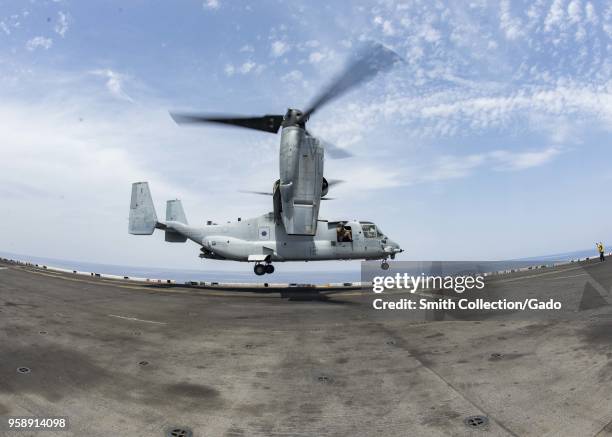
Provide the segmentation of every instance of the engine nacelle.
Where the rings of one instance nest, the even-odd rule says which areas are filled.
[[[329,188],[329,184],[327,180],[323,177],[322,180],[322,188],[321,197],[323,197],[327,195]],[[274,184],[272,193],[275,195],[280,185],[280,179],[277,179]]]

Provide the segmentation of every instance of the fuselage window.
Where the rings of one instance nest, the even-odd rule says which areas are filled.
[[[364,236],[364,238],[376,238],[377,236],[377,229],[375,225],[373,224],[362,224],[362,228]]]
[[[352,231],[350,226],[346,226],[342,224],[339,224],[336,229],[337,233],[337,242],[352,242],[353,240],[352,235]]]

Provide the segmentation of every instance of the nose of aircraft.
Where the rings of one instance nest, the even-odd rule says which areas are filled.
[[[392,240],[388,239],[385,245],[385,252],[387,252],[393,255],[403,252],[403,249],[401,249],[400,245]]]

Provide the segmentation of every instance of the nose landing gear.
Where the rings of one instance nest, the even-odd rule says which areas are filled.
[[[266,274],[271,274],[273,273],[275,269],[273,265],[271,263],[263,264],[257,263],[259,264],[255,264],[254,269],[254,273],[259,276]]]
[[[383,260],[381,264],[381,269],[386,270],[390,269],[389,268],[389,263],[385,260]]]

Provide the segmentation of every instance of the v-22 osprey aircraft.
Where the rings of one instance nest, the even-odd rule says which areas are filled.
[[[165,230],[165,240],[169,242],[184,242],[189,239],[202,246],[200,258],[255,262],[254,271],[257,276],[274,272],[273,261],[300,261],[349,259],[382,260],[381,267],[388,270],[387,259],[402,251],[398,244],[386,237],[374,223],[365,221],[330,221],[318,219],[320,200],[325,200],[329,187],[340,182],[323,178],[324,148],[334,157],[340,158],[350,156],[346,151],[316,138],[306,130],[306,122],[317,109],[383,70],[390,68],[400,57],[392,51],[377,44],[366,50],[304,111],[289,108],[285,115],[267,115],[260,117],[250,117],[170,113],[178,124],[218,123],[275,133],[282,127],[280,150],[280,178],[275,182],[272,193],[254,192],[273,196],[273,212],[256,218],[219,225],[209,222],[202,228],[189,226],[179,200],[168,200],[165,223],[158,221],[147,182],[133,183],[129,221],[129,233],[137,235],[151,235],[155,228]]]
[[[382,260],[381,267],[386,270],[389,266],[386,260],[403,251],[399,245],[387,237],[374,223],[365,221],[321,221],[314,236],[287,234],[282,223],[275,223],[273,212],[254,218],[221,224],[209,222],[203,227],[189,226],[180,200],[168,200],[166,207],[166,221],[158,221],[147,181],[132,184],[132,189],[129,219],[129,233],[136,235],[151,235],[155,229],[164,230],[166,242],[184,242],[188,239],[201,246],[201,258],[238,261],[255,262],[254,271],[256,275],[270,274],[274,272],[273,262],[331,260]]]

